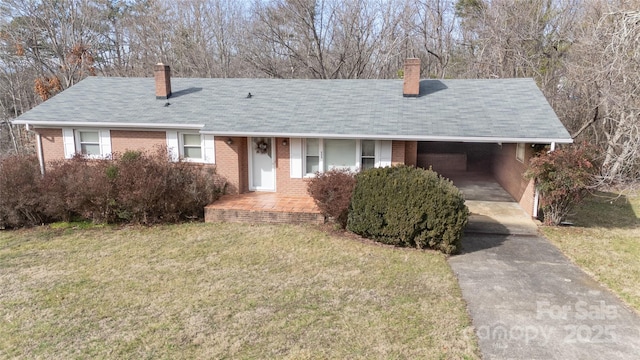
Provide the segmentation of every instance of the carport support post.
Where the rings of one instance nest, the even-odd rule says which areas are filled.
[[[534,218],[538,218],[539,198],[539,192],[536,188],[534,196],[534,201],[533,216]],[[551,142],[550,147],[550,152],[554,151],[556,147],[556,143],[555,142]]]

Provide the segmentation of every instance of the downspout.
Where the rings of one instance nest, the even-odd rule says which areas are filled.
[[[36,135],[36,139],[37,153],[39,164],[41,175],[44,176],[45,172],[44,156],[43,154],[42,139],[41,135],[36,131],[35,130],[31,130],[29,124],[25,124],[27,125],[25,126],[27,131],[33,131]]]

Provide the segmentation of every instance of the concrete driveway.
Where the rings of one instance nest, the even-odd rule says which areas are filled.
[[[487,187],[473,191],[473,183],[460,186],[468,200],[468,205],[473,214],[463,241],[463,253],[449,258],[450,265],[457,276],[470,313],[484,359],[640,359],[640,317],[611,293],[574,265],[540,234],[525,212],[498,188]],[[487,197],[478,196],[483,191]]]

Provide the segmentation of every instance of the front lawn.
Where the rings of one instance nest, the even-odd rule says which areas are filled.
[[[326,234],[311,227],[232,224],[186,224],[146,228],[40,229],[0,232],[0,358],[319,358],[417,358],[444,359],[478,358],[477,345],[458,285],[442,253],[392,248]]]
[[[598,280],[610,288],[635,309],[640,311],[640,193],[627,197],[609,193],[597,193],[580,206],[571,220],[576,224],[572,227],[542,227],[544,234],[567,256]]]

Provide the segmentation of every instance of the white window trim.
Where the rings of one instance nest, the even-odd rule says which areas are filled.
[[[362,169],[362,159],[365,158],[369,159],[373,158],[374,162],[374,168],[379,166],[378,165],[380,161],[379,162],[379,158],[380,150],[379,152],[380,145],[379,140],[370,140],[365,139],[361,140],[358,140],[357,144],[358,166],[359,169]],[[374,141],[374,152],[373,156],[368,156],[364,157],[362,153],[362,141]]]
[[[112,152],[111,145],[110,130],[106,129],[84,128],[75,129],[67,128],[63,129],[63,143],[65,155],[65,158],[71,158],[77,154],[82,154],[80,139],[80,132],[98,132],[98,143],[100,151],[100,155],[91,155],[83,154],[83,156],[93,159],[102,159],[110,157]]]
[[[516,146],[516,160],[522,163],[524,163],[524,161],[526,154],[526,150],[525,143],[517,143]]]
[[[307,173],[307,137],[302,140],[302,172],[304,178],[311,178],[315,177],[315,173]],[[318,166],[319,172],[324,172],[324,139],[318,137],[318,144],[319,150],[318,154],[319,160]]]
[[[180,154],[179,149],[180,147],[178,139],[179,136],[177,131],[166,131],[166,138],[167,150],[169,153],[172,161],[178,161],[180,158]]]
[[[290,138],[289,141],[290,157],[289,155],[290,171],[290,178],[302,178],[304,169],[301,167],[305,165],[302,158],[303,154],[302,148],[303,144],[303,139],[299,138]]]
[[[95,133],[97,136],[97,143],[91,142],[87,142],[84,144],[97,145],[98,149],[100,153],[99,155],[95,154],[90,155],[88,154],[83,154],[84,156],[89,157],[102,157],[102,151],[100,131],[98,130],[86,130],[75,130],[75,134],[76,150],[77,153],[82,153],[82,138],[81,133]]]
[[[191,131],[179,132],[167,131],[167,144],[173,160],[177,162],[178,157],[184,161],[189,162],[215,164],[215,140],[213,135],[206,134],[202,134],[198,132],[189,132]],[[184,155],[184,135],[196,135],[200,136],[200,146],[202,157],[200,158],[186,158]],[[177,147],[177,152],[175,151],[175,147]]]
[[[215,140],[214,135],[204,134],[202,136],[204,163],[215,164]]]
[[[383,167],[391,165],[391,140],[372,140],[375,141],[375,167]],[[306,167],[307,151],[306,142],[307,138],[300,139],[301,145],[301,166],[300,170],[303,178],[311,178],[316,176],[312,173],[306,173]],[[355,162],[356,169],[360,170],[362,165],[362,140],[371,140],[373,139],[350,139],[356,141]],[[319,166],[320,172],[326,171],[325,169],[324,144],[325,138],[317,138],[319,141]]]
[[[204,148],[203,139],[201,135],[197,132],[179,132],[178,140],[179,142],[179,150],[180,156],[184,161],[191,162],[204,162]],[[186,135],[196,135],[200,137],[200,144],[201,158],[185,158],[185,149],[184,136]],[[194,146],[189,146],[192,147]]]

